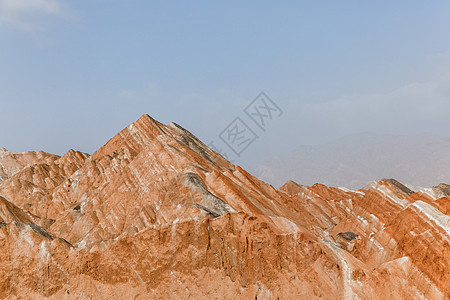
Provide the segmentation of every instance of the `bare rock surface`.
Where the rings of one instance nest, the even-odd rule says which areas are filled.
[[[448,299],[450,295],[449,190],[446,184],[415,192],[391,178],[375,182],[358,191],[320,185],[306,186],[290,181],[278,190],[254,177],[238,166],[232,164],[206,146],[193,135],[175,123],[164,125],[144,114],[140,119],[120,132],[91,156],[72,150],[60,157],[44,153],[13,154],[5,150],[0,150],[0,248],[0,298],[33,299],[49,298],[54,299],[282,299]]]
[[[46,153],[42,151],[36,152],[30,151],[19,153],[11,152],[4,148],[0,147],[0,182],[9,178],[22,169],[26,166],[39,163],[48,163],[53,161],[59,158],[59,156]]]

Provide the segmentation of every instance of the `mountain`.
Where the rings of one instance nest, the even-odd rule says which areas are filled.
[[[91,156],[72,150],[61,157],[42,153],[39,159],[36,155],[8,154],[8,166],[14,166],[0,184],[0,298],[39,299],[46,298],[63,299],[93,298],[98,299],[328,299],[447,299],[450,295],[450,252],[449,236],[450,186],[444,184],[415,193],[393,178],[375,182],[358,191],[320,185],[306,186],[290,181],[277,190],[215,153],[185,129],[174,123],[165,125],[144,114],[139,120],[124,129]]]
[[[257,177],[279,187],[288,180],[295,180],[310,185],[319,182],[332,186],[343,186],[348,188],[357,189],[363,187],[373,180],[387,177],[395,178],[412,186],[432,186],[444,182],[450,182],[450,139],[426,134],[414,137],[365,133],[345,137],[327,144],[315,146],[302,146],[286,156],[271,158],[255,166],[251,170]]]
[[[49,162],[53,161],[59,158],[59,156],[46,153],[42,151],[36,152],[30,151],[22,153],[16,153],[8,151],[4,148],[0,147],[0,182],[12,176],[26,166],[32,164],[42,163]]]

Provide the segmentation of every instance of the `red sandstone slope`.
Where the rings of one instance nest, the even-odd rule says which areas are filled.
[[[22,169],[26,166],[39,163],[48,163],[53,161],[59,158],[58,156],[49,154],[41,151],[37,152],[28,151],[28,152],[19,153],[11,152],[5,149],[0,147],[0,182],[9,178]]]
[[[145,115],[117,135],[91,156],[71,151],[61,158],[23,165],[0,184],[0,246],[0,297],[37,298],[92,298],[213,299],[340,299],[413,299],[417,298],[444,299],[450,295],[448,198],[436,198],[445,195],[446,186],[437,187],[432,191],[412,192],[394,180],[382,180],[359,192],[316,185],[309,187],[290,182],[278,190],[257,179],[211,150],[187,131],[175,124],[164,125]]]

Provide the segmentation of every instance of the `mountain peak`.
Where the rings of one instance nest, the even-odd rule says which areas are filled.
[[[269,299],[325,298],[332,299],[365,297],[371,299],[395,297],[403,299],[424,298],[442,299],[450,280],[448,254],[448,199],[432,197],[425,193],[413,193],[395,179],[384,179],[363,190],[355,191],[318,184],[304,186],[290,180],[277,190],[214,152],[187,130],[175,123],[165,125],[145,114],[112,138],[91,156],[71,149],[62,157],[30,152],[0,156],[0,176],[7,178],[0,186],[0,273],[13,275],[0,277],[0,298],[57,298],[78,297],[103,298],[107,295],[124,295],[129,298],[181,299],[190,298],[206,299],[219,294],[222,298]],[[416,245],[427,245],[425,260],[423,250]],[[448,188],[443,185],[439,188],[442,193]]]
[[[288,180],[283,186],[279,188],[280,191],[284,191],[289,193],[292,194],[298,193],[304,189],[304,186],[301,185],[294,181],[290,180]]]
[[[165,125],[153,119],[147,114],[143,114],[139,119],[125,128],[111,139],[102,147],[92,155],[93,159],[97,159],[106,155],[111,155],[118,151],[126,150],[133,156],[137,155],[149,142],[158,136],[167,132],[164,129]]]
[[[386,184],[390,186],[396,190],[397,192],[402,193],[408,196],[414,193],[414,191],[410,189],[395,179],[382,179],[380,182],[380,184]]]

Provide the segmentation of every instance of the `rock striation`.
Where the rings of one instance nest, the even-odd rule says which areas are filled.
[[[144,114],[140,119],[123,130],[92,155],[71,150],[61,157],[41,152],[17,154],[2,150],[0,158],[0,298],[37,299],[47,298],[58,299],[98,298],[125,299],[443,299],[450,297],[449,187],[445,184],[415,193],[395,180],[388,179],[375,182],[358,191],[321,185],[303,186],[290,180],[278,190],[258,179],[211,150],[189,132],[175,123],[165,125]]]

